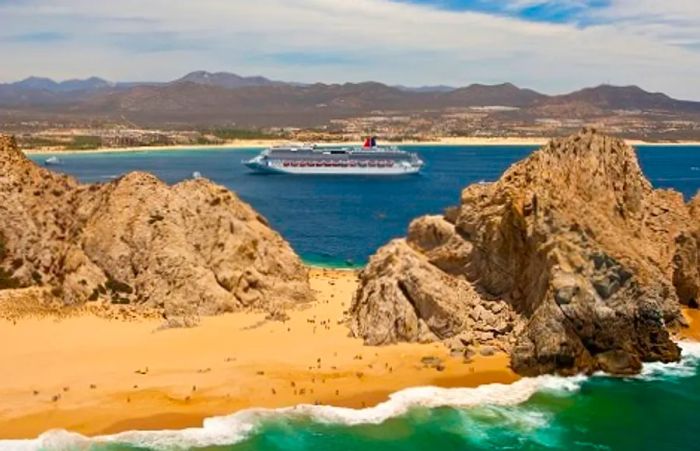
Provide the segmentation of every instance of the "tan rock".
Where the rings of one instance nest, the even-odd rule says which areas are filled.
[[[187,317],[215,314],[243,308],[276,310],[311,299],[307,271],[286,241],[268,226],[264,218],[227,189],[204,179],[190,180],[169,186],[150,174],[135,172],[105,184],[83,185],[71,178],[38,167],[18,151],[12,138],[0,136],[0,233],[5,251],[0,264],[21,286],[46,285],[68,305],[97,301],[161,308],[167,317]],[[10,263],[22,260],[20,265]]]
[[[514,369],[523,374],[592,372],[599,369],[620,373],[639,371],[639,361],[672,361],[678,359],[680,350],[671,340],[666,326],[682,323],[678,302],[698,305],[698,197],[686,207],[680,194],[666,190],[654,190],[642,173],[633,149],[620,140],[586,130],[570,138],[555,140],[507,170],[497,182],[472,185],[462,192],[460,207],[448,209],[444,217],[421,217],[410,225],[407,241],[397,240],[379,250],[365,270],[351,310],[354,334],[374,344],[416,339],[397,327],[408,316],[412,325],[441,311],[440,321],[425,322],[441,340],[467,332],[479,343],[510,350]],[[412,308],[416,299],[430,299],[430,309]]]

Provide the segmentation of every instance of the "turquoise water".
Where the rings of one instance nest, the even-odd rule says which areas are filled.
[[[700,450],[700,346],[685,343],[683,363],[670,365],[649,364],[641,377],[624,379],[603,377],[565,379],[553,377],[525,379],[510,386],[487,386],[474,389],[417,389],[396,393],[390,401],[375,408],[357,410],[309,406],[279,411],[245,411],[227,417],[208,419],[203,428],[166,432],[137,432],[90,440],[64,432],[49,432],[36,441],[0,442],[0,449],[65,449],[116,450],[157,449],[256,450],[474,450],[497,449],[610,450]],[[105,181],[131,170],[150,170],[171,184],[191,176],[194,170],[238,192],[240,196],[261,211],[307,261],[320,266],[351,267],[361,266],[375,249],[393,237],[403,235],[410,220],[422,214],[435,213],[458,202],[460,190],[471,182],[496,179],[509,165],[530,153],[533,147],[414,147],[428,163],[423,176],[393,178],[262,176],[250,175],[238,162],[255,154],[257,150],[229,150],[66,155],[58,169],[86,181]],[[679,189],[688,199],[700,189],[700,147],[654,147],[639,148],[640,163],[655,187]]]
[[[642,375],[634,378],[589,377],[562,378],[547,376],[522,380],[510,385],[483,386],[475,389],[411,389],[395,394],[391,400],[375,408],[356,410],[316,406],[308,406],[280,411],[250,411],[208,420],[203,428],[166,432],[136,432],[89,440],[62,432],[46,433],[39,442],[14,442],[18,449],[83,449],[106,451],[167,449],[198,449],[211,451],[324,450],[486,450],[497,449],[538,450],[699,450],[698,427],[700,400],[700,343],[684,344],[684,361],[670,365],[648,364]]]
[[[51,167],[73,175],[86,182],[107,181],[129,171],[142,170],[154,173],[170,184],[191,177],[194,171],[233,190],[269,219],[273,227],[285,237],[305,260],[322,265],[351,267],[364,264],[369,255],[392,238],[404,235],[410,220],[420,215],[441,213],[445,207],[458,203],[461,190],[471,182],[496,180],[508,166],[529,154],[535,148],[526,146],[431,146],[411,146],[427,163],[422,175],[381,178],[363,177],[270,175],[264,176],[251,174],[240,162],[257,154],[259,149],[235,150],[157,151],[133,153],[77,154],[61,156],[64,165]],[[639,151],[640,163],[656,187],[673,187],[689,198],[700,188],[700,147],[641,147]],[[36,161],[44,161],[47,156],[33,156]]]

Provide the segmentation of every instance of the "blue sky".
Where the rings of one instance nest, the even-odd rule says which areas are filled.
[[[429,6],[441,9],[455,11],[472,11],[517,18],[528,21],[560,23],[571,23],[586,24],[586,13],[596,9],[602,9],[611,5],[611,0],[549,1],[521,1],[459,0],[403,0],[403,2]]]
[[[13,81],[33,74],[60,79],[97,75],[112,80],[171,80],[193,70],[226,71],[303,82],[336,82],[372,80],[407,85],[490,83],[510,82],[549,93],[559,93],[602,83],[633,84],[679,97],[700,100],[700,0],[253,0],[121,0],[117,3],[91,0],[0,0],[0,53],[11,63],[0,66],[0,81]]]

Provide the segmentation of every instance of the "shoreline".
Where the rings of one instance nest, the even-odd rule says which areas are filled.
[[[193,150],[197,151],[216,150],[252,150],[291,143],[289,140],[273,140],[237,140],[222,144],[198,145],[172,145],[90,149],[84,150],[34,149],[22,149],[26,155],[90,154],[174,151]],[[542,137],[536,138],[496,137],[475,138],[467,137],[444,137],[436,140],[416,141],[383,141],[380,145],[397,146],[535,146],[545,145],[551,138]],[[700,141],[682,141],[654,142],[630,139],[625,141],[630,145],[643,147],[648,146],[668,146],[672,147],[681,146],[700,146]],[[330,146],[360,146],[360,142],[335,141],[318,143],[319,147]]]
[[[477,355],[468,360],[450,354],[445,345],[408,343],[380,347],[366,346],[359,339],[351,338],[343,320],[357,282],[357,270],[309,268],[314,301],[287,312],[289,318],[283,321],[266,320],[264,313],[240,312],[205,318],[194,328],[160,329],[162,322],[157,318],[109,319],[84,311],[60,317],[28,311],[25,317],[0,316],[0,340],[15,345],[0,348],[0,359],[10,363],[0,374],[0,440],[34,439],[51,429],[60,429],[91,437],[112,435],[128,431],[162,431],[201,427],[205,419],[267,409],[298,409],[300,405],[320,405],[358,409],[376,406],[390,399],[391,394],[417,387],[468,388],[525,381],[510,369],[507,354]],[[700,341],[700,310],[682,309],[690,327],[676,331],[678,339]],[[425,363],[425,358],[439,359],[440,367]]]
[[[130,430],[166,430],[200,426],[205,418],[227,415],[251,408],[284,408],[306,403],[355,408],[370,407],[387,400],[392,393],[415,386],[474,387],[490,383],[511,383],[521,378],[510,370],[508,356],[500,352],[491,356],[476,355],[468,361],[460,356],[452,356],[444,345],[408,343],[378,347],[365,346],[361,340],[349,337],[349,330],[343,319],[357,283],[357,271],[310,268],[310,281],[316,300],[287,312],[289,317],[286,321],[266,320],[264,313],[235,313],[203,318],[197,327],[159,330],[162,320],[155,318],[124,320],[109,319],[82,312],[62,318],[38,315],[0,320],[0,340],[17,345],[0,349],[0,359],[10,363],[0,375],[0,439],[32,439],[51,429],[63,429],[89,436],[107,435]],[[425,357],[440,363],[425,363]]]

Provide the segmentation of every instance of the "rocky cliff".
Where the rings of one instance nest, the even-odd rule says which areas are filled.
[[[448,209],[444,215],[418,218],[410,225],[407,238],[392,241],[376,253],[364,271],[350,311],[352,332],[370,344],[385,344],[401,341],[442,340],[455,349],[494,347],[510,352],[513,369],[524,375],[558,372],[564,374],[602,370],[615,373],[638,373],[643,361],[677,361],[680,352],[667,329],[683,323],[679,304],[697,306],[699,287],[700,195],[686,206],[680,194],[669,190],[654,190],[640,169],[634,150],[620,140],[586,130],[567,139],[555,140],[507,170],[497,182],[471,185],[462,192],[460,206]]]
[[[51,293],[67,304],[98,302],[160,308],[169,319],[214,314],[244,308],[275,310],[311,299],[307,273],[300,260],[281,236],[271,229],[264,218],[227,189],[204,179],[190,180],[169,186],[150,174],[134,172],[107,184],[87,185],[37,166],[18,151],[13,138],[0,136],[0,288],[14,288],[38,285],[51,287]]]

